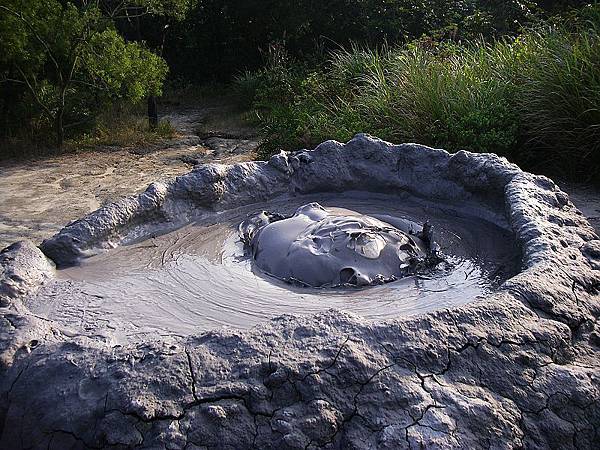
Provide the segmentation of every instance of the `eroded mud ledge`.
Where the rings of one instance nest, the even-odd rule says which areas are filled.
[[[54,273],[52,266],[36,247],[25,241],[6,250],[0,256],[2,390],[0,447],[15,448],[254,448],[395,448],[427,446],[458,447],[594,448],[600,440],[600,242],[589,224],[551,180],[527,174],[495,155],[455,154],[410,144],[397,146],[360,135],[345,145],[328,141],[313,151],[277,155],[268,162],[202,166],[170,183],[152,184],[145,193],[108,206],[71,225],[41,247],[58,264],[70,264],[98,249],[147,234],[170,221],[176,226],[200,214],[286,194],[355,189],[414,194],[451,203],[469,202],[480,216],[505,223],[513,230],[523,252],[522,272],[505,282],[499,292],[465,306],[392,321],[373,322],[335,311],[304,318],[283,317],[248,332],[213,331],[182,339],[111,348],[93,339],[65,334],[56,323],[31,315],[21,301]]]

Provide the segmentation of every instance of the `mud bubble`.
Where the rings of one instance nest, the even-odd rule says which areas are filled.
[[[239,227],[240,237],[250,251],[258,267],[268,274],[286,282],[312,287],[366,286],[392,282],[426,268],[435,266],[440,261],[439,246],[431,241],[432,229],[427,222],[423,227],[409,220],[389,217],[378,218],[341,208],[324,208],[318,203],[309,203],[298,208],[293,216],[287,217],[281,214],[265,211],[249,216]]]

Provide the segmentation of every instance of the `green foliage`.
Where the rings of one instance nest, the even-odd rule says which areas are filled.
[[[325,1],[301,0],[202,0],[191,7],[187,18],[174,26],[166,42],[165,56],[173,72],[192,80],[226,80],[247,70],[255,70],[262,66],[264,54],[273,43],[283,43],[293,57],[304,61],[321,56],[325,52],[340,48],[349,48],[352,42],[379,48],[387,42],[393,45],[405,43],[425,36],[462,43],[482,36],[488,39],[518,33],[523,25],[529,25],[557,12],[585,4],[587,0],[461,0],[457,1],[435,0],[332,0]]]
[[[130,4],[135,7],[136,6],[143,7],[143,12],[157,16],[168,16],[178,20],[183,20],[190,9],[197,4],[197,0],[131,0]]]
[[[112,29],[108,29],[90,36],[89,43],[82,56],[83,66],[89,77],[104,92],[114,97],[127,99],[135,103],[150,95],[159,96],[162,92],[162,83],[166,76],[168,69],[164,60],[148,50],[142,44],[135,42],[127,43]]]
[[[197,83],[209,80],[222,83],[237,74],[234,93],[245,107],[253,106],[269,137],[262,150],[265,156],[278,147],[308,146],[327,137],[348,138],[357,131],[370,131],[395,140],[415,140],[445,147],[492,151],[507,155],[542,152],[559,142],[575,142],[598,141],[596,133],[597,89],[597,43],[592,24],[598,24],[599,8],[590,6],[569,14],[564,12],[586,4],[586,0],[347,0],[314,1],[310,0],[0,0],[0,138],[24,134],[36,139],[52,130],[58,142],[90,131],[100,112],[116,102],[135,103],[149,96],[161,95],[168,63],[172,79]],[[553,28],[541,28],[513,41],[524,25],[529,27],[551,17]],[[558,126],[573,128],[573,135],[555,133]]]
[[[2,104],[4,127],[15,112],[23,112],[18,103],[30,104],[25,109],[30,116],[27,121],[44,123],[55,130],[59,147],[62,143],[65,129],[73,129],[94,117],[102,107],[118,99],[136,102],[150,95],[159,95],[167,72],[166,63],[139,42],[127,42],[115,30],[113,20],[102,13],[100,2],[76,2],[53,0],[4,0],[0,7],[0,79],[3,88]]]
[[[494,152],[535,168],[535,160],[546,170],[551,166],[569,177],[582,172],[593,174],[600,171],[600,68],[599,7],[587,7],[579,14],[554,26],[540,26],[514,39],[506,38],[488,43],[480,39],[468,45],[422,40],[400,47],[372,49],[359,46],[334,52],[326,63],[313,70],[295,68],[293,61],[283,59],[254,75],[248,74],[238,81],[248,92],[246,98],[252,98],[266,135],[260,154],[265,158],[278,149],[290,150],[312,146],[325,139],[347,140],[357,132],[368,132],[396,142],[418,142],[451,150],[465,149],[478,152]]]

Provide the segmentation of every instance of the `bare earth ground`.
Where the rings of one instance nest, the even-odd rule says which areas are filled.
[[[28,238],[37,243],[51,236],[68,223],[120,197],[135,194],[145,189],[151,182],[185,173],[196,163],[207,162],[237,162],[251,159],[258,142],[254,131],[241,123],[238,116],[227,106],[204,106],[197,108],[177,108],[167,113],[163,118],[170,120],[178,132],[178,137],[146,148],[107,148],[40,159],[0,164],[0,249],[22,238]],[[600,232],[600,190],[586,185],[560,183],[563,190],[570,194],[572,200],[588,218],[593,226]]]
[[[169,119],[179,134],[174,139],[155,144],[147,148],[108,148],[24,161],[0,163],[0,249],[22,238],[28,238],[37,243],[51,236],[68,223],[120,197],[134,194],[144,190],[150,182],[187,173],[196,162],[236,162],[251,159],[257,144],[254,132],[239,122],[227,106],[205,106],[193,109],[178,108],[169,112],[161,118]]]
[[[600,189],[596,187],[584,184],[562,183],[558,183],[562,189],[569,194],[571,200],[581,211],[588,219],[590,223],[595,229],[598,234],[600,234]]]

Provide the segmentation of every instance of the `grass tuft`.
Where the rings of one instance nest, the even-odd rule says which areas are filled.
[[[88,131],[68,140],[65,145],[65,151],[72,151],[102,147],[115,147],[124,148],[139,147],[154,143],[162,139],[170,139],[176,136],[176,131],[168,120],[160,120],[155,130],[150,130],[147,116],[140,106],[118,106],[105,111],[97,118],[93,127]]]

